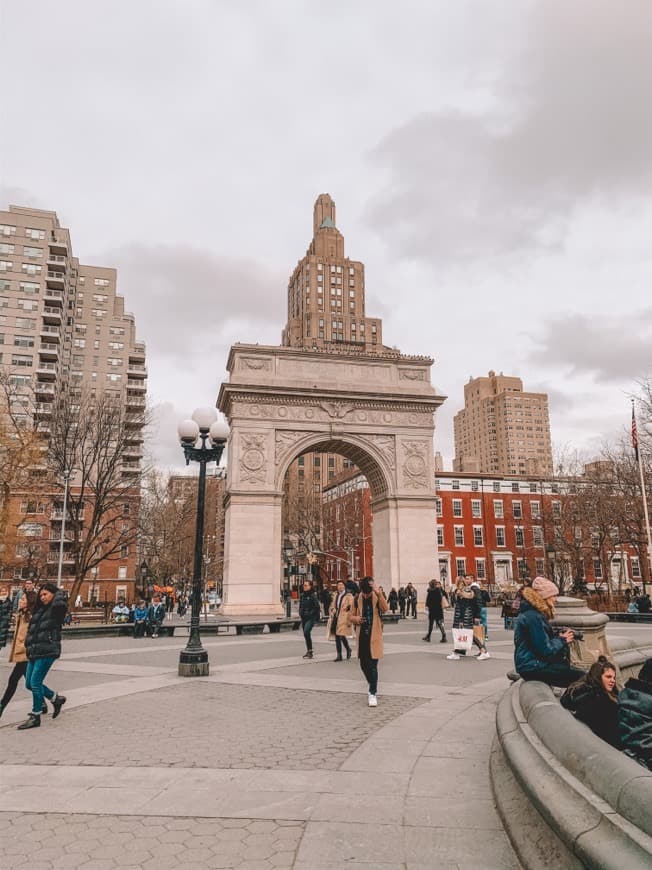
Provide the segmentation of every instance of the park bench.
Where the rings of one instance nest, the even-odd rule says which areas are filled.
[[[617,612],[608,612],[607,615],[611,621],[625,622],[647,624],[652,624],[652,613],[639,613]]]

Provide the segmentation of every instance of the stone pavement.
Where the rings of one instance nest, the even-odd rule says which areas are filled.
[[[241,870],[348,868],[395,870],[499,870],[519,867],[495,810],[489,783],[488,762],[496,704],[507,686],[505,673],[511,665],[512,638],[491,615],[491,660],[447,662],[448,645],[422,643],[423,619],[385,627],[386,657],[381,663],[379,707],[367,708],[366,688],[356,661],[333,664],[334,646],[325,641],[323,627],[315,632],[316,660],[304,661],[300,634],[207,639],[212,675],[205,679],[179,679],[175,669],[184,639],[105,639],[69,641],[48,682],[69,698],[61,717],[27,733],[14,730],[29,710],[28,696],[22,687],[0,721],[0,867],[57,868],[237,868]],[[634,633],[636,629],[618,626],[616,634]],[[9,669],[2,663],[0,677],[4,683]]]

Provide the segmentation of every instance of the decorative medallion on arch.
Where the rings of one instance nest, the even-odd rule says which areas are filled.
[[[343,350],[335,354],[303,348],[234,345],[228,360],[229,379],[221,387],[217,405],[229,421],[228,467],[233,470],[227,482],[224,580],[224,608],[227,613],[280,612],[282,524],[281,507],[284,474],[293,459],[302,453],[317,451],[338,453],[351,460],[368,479],[373,505],[374,576],[387,588],[415,582],[423,601],[428,580],[438,573],[433,449],[434,413],[443,400],[430,384],[431,359],[380,349],[377,354],[361,355]]]

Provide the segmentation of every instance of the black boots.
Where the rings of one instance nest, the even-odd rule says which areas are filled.
[[[67,701],[66,697],[61,695],[57,694],[51,702],[53,707],[52,720],[56,719],[59,715],[61,711],[62,706]]]
[[[429,635],[427,635],[422,638],[423,641],[430,642],[431,639]]]
[[[343,660],[342,656],[338,656],[332,661],[337,662],[343,661]]]
[[[28,719],[24,722],[17,726],[17,730],[25,730],[33,728],[40,727],[41,722],[40,715],[38,715],[30,712]]]
[[[312,659],[313,657],[313,652],[312,650],[308,650],[303,656],[303,658],[308,659]]]

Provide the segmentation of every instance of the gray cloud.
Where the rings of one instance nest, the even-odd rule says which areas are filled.
[[[611,317],[599,317],[580,314],[571,314],[550,318],[544,325],[542,334],[535,339],[540,346],[530,354],[530,360],[534,363],[563,368],[571,375],[590,374],[597,383],[633,382],[637,377],[641,377],[652,371],[652,307],[637,312],[622,314]]]
[[[604,197],[615,207],[625,198],[646,197],[652,190],[652,73],[652,12],[647,0],[577,0],[573,3],[541,2],[530,6],[529,31],[519,56],[497,85],[496,102],[485,111],[438,110],[422,114],[394,129],[382,139],[371,155],[372,163],[386,171],[385,188],[370,201],[366,215],[371,225],[384,236],[392,235],[403,255],[439,263],[558,247],[576,206]]]

